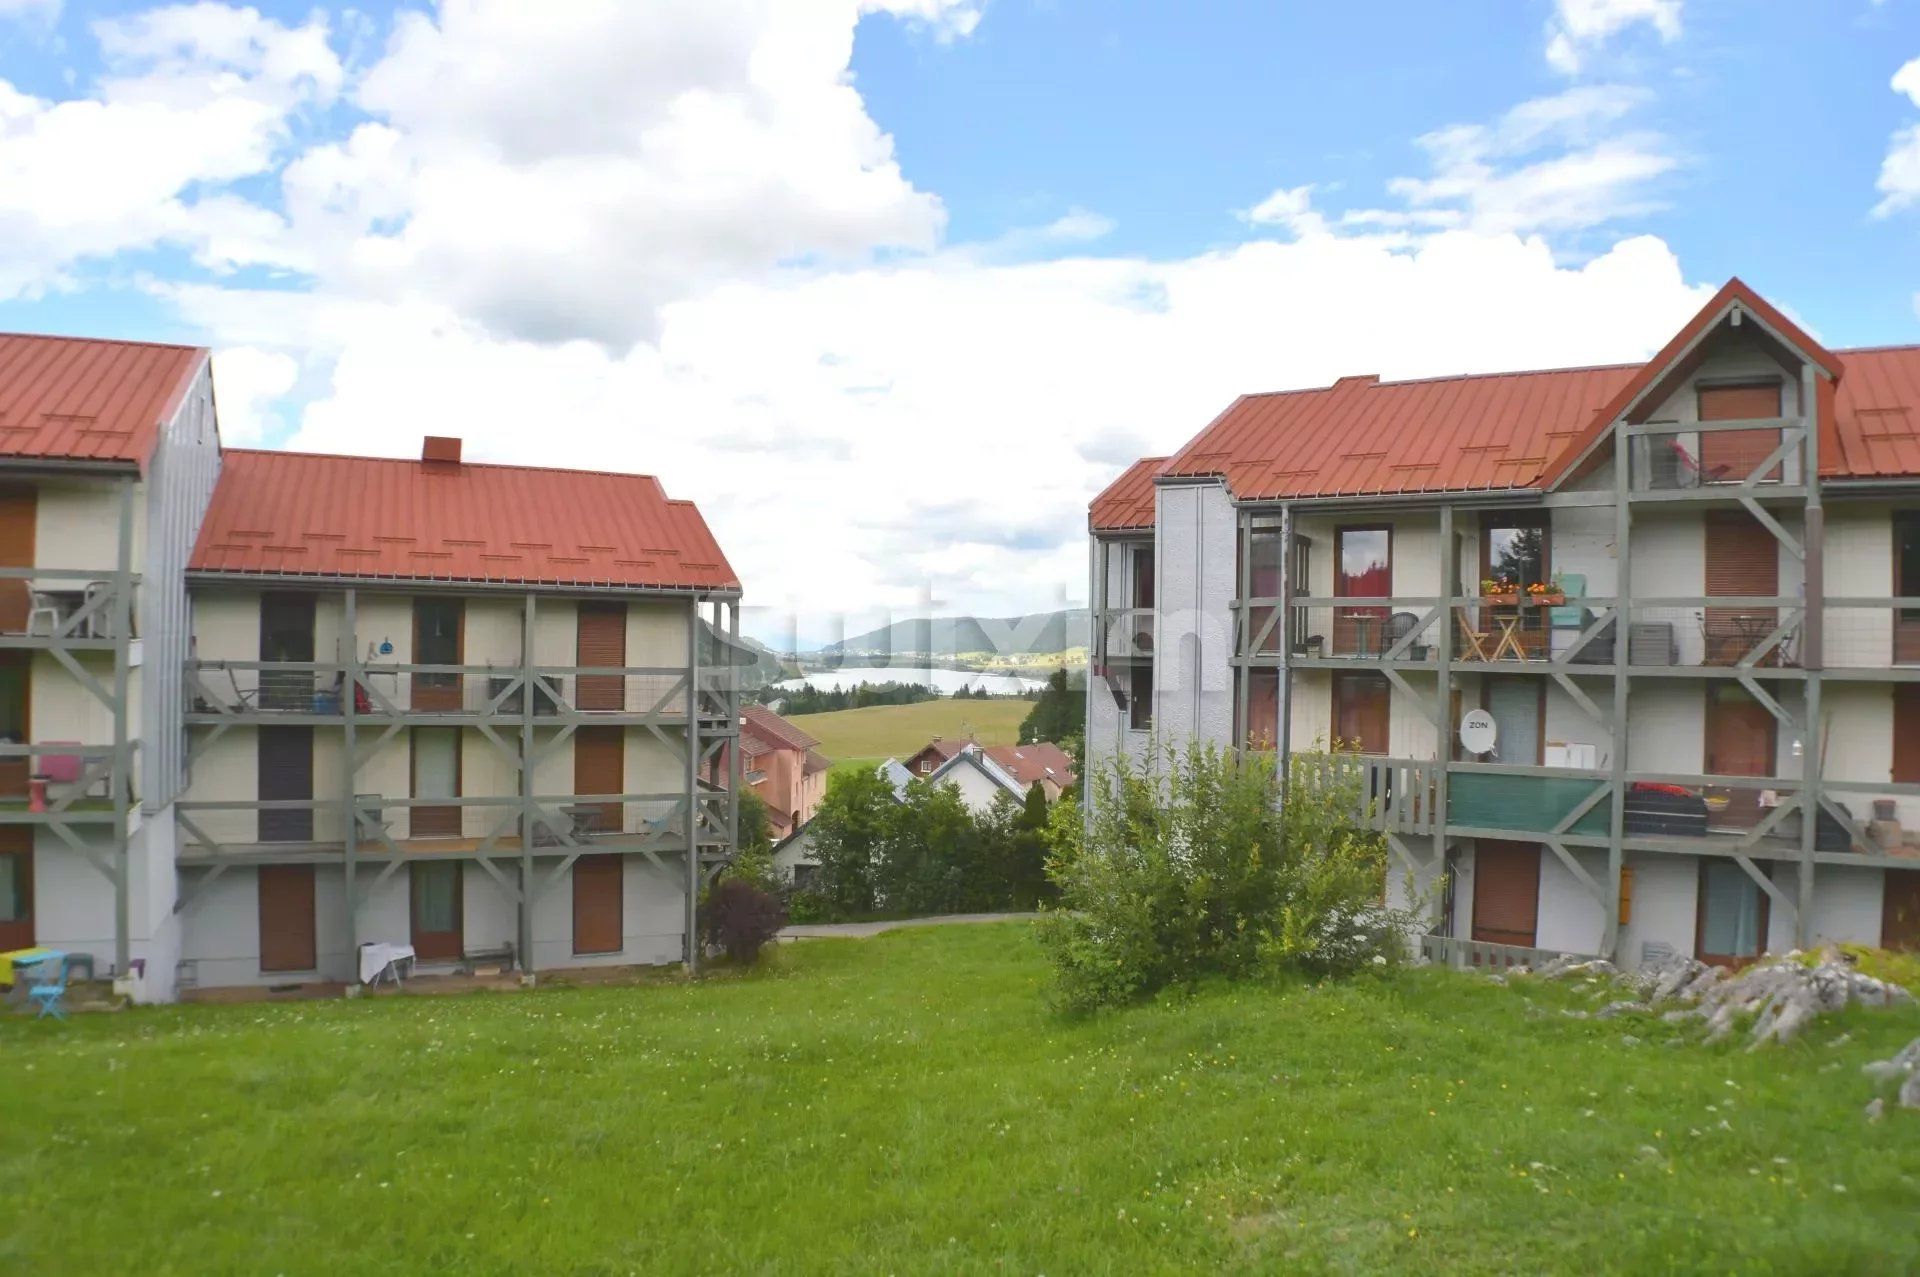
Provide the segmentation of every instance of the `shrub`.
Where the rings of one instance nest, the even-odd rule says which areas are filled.
[[[701,930],[704,941],[723,950],[731,960],[742,964],[753,964],[764,945],[772,940],[787,920],[786,909],[775,895],[742,878],[722,877],[708,892],[702,912]]]
[[[1057,808],[1049,827],[1049,875],[1060,890],[1060,906],[1043,920],[1040,935],[1056,971],[1055,1004],[1072,1012],[1117,1004],[1210,975],[1240,978],[1288,970],[1338,974],[1395,961],[1404,955],[1411,915],[1388,910],[1379,902],[1385,871],[1384,839],[1354,826],[1360,790],[1354,769],[1326,766],[1326,755],[1296,755],[1284,812],[1273,762],[1266,754],[1241,757],[1199,745],[1134,764],[1121,760],[1087,789],[1094,806],[1084,824],[1072,809]]]

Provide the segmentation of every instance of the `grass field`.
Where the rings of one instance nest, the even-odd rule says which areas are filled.
[[[791,717],[790,722],[820,741],[820,752],[837,762],[852,761],[876,764],[891,756],[904,760],[936,737],[961,738],[973,734],[984,746],[1016,743],[1019,725],[1032,709],[1032,702],[1017,699],[963,700],[940,699],[910,705],[870,707]]]
[[[0,1025],[8,1082],[0,1091],[0,1272],[60,1273],[1296,1272],[1903,1272],[1920,1268],[1920,1113],[1865,1123],[1862,1065],[1920,1034],[1920,1013],[1853,1012],[1776,1051],[1675,1044],[1672,1025],[1561,1016],[1601,991],[1493,986],[1474,977],[1421,970],[1337,986],[1223,989],[1080,1023],[1058,1020],[1041,1005],[1045,969],[1021,923],[788,945],[757,975],[634,987],[156,1010]]]

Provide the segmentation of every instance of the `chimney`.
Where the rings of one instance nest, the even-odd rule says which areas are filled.
[[[434,436],[424,436],[421,458],[423,462],[456,466],[460,465],[462,450],[462,440],[458,437]]]

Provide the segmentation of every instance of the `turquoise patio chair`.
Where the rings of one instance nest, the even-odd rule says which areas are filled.
[[[29,984],[28,995],[38,1008],[37,1018],[51,1017],[65,1020],[64,998],[67,991],[67,959],[64,953],[51,953],[28,969],[33,982]]]

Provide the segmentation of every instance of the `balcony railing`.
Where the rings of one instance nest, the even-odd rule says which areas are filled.
[[[1523,967],[1532,969],[1560,957],[1587,958],[1593,956],[1533,947],[1508,945],[1439,935],[1422,935],[1418,941],[1420,957],[1428,963],[1462,969],[1505,971]]]
[[[186,710],[192,721],[292,719],[298,717],[343,718],[346,710],[348,672],[343,664],[306,662],[195,661],[188,664],[185,682]],[[397,664],[361,667],[353,698],[355,716],[377,720],[409,714],[477,716],[512,720],[523,716],[527,685],[518,666],[454,666]],[[533,671],[532,708],[535,718],[604,714],[611,716],[686,718],[689,680],[686,669],[630,667],[538,667]],[[702,718],[730,719],[734,672],[723,668],[700,671],[695,702]]]
[[[1109,608],[1102,613],[1099,622],[1099,636],[1103,641],[1102,653],[1108,660],[1150,659],[1153,654],[1153,632],[1155,613],[1152,607]]]
[[[350,806],[339,799],[241,800],[183,800],[175,805],[184,859],[213,859],[232,854],[317,853],[343,854],[349,813],[353,817],[356,842],[363,855],[510,854],[521,849],[521,799],[515,795],[421,798],[358,794]],[[536,795],[533,845],[553,853],[585,846],[632,850],[684,848],[686,842],[688,801],[685,793]],[[726,791],[703,787],[695,802],[698,841],[705,846],[725,846],[727,836]]]
[[[1637,424],[1629,427],[1629,489],[1636,494],[1702,494],[1741,489],[1759,491],[1804,483],[1805,421],[1797,416],[1739,421]]]
[[[1611,668],[1621,656],[1635,670],[1678,668],[1756,672],[1798,669],[1803,660],[1806,605],[1797,597],[1705,596],[1637,599],[1627,610],[1625,651],[1618,640],[1620,610],[1615,599],[1524,593],[1449,598],[1297,598],[1292,605],[1291,655],[1295,664],[1346,663],[1434,668],[1443,639],[1455,666],[1530,664],[1572,672]],[[1840,647],[1842,661],[1920,664],[1920,599],[1909,608],[1881,602],[1871,625],[1855,620],[1837,626],[1830,612],[1825,632],[1831,645],[1838,634],[1854,636]],[[1244,642],[1241,655],[1278,653],[1281,641],[1277,627],[1254,646],[1257,630]],[[1247,602],[1255,617],[1274,613],[1277,600],[1255,599]]]
[[[117,593],[112,569],[63,569],[24,567],[0,567],[0,635],[9,640],[8,646],[23,646],[22,640],[32,640],[31,646],[111,647],[116,639]],[[136,615],[137,596],[128,598],[129,617]]]

